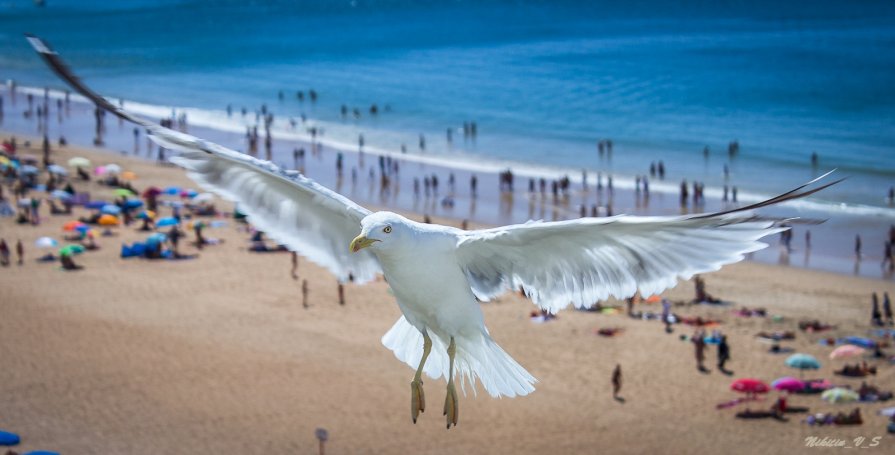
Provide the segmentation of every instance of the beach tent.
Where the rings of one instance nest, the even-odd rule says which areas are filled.
[[[821,398],[832,403],[846,403],[859,401],[860,397],[858,393],[848,389],[839,387],[831,389],[825,391],[821,394]]]
[[[847,344],[848,345],[843,345],[835,349],[830,353],[829,358],[832,359],[836,359],[849,357],[861,355],[865,352],[865,349],[857,345]]]
[[[82,157],[74,157],[68,160],[68,165],[72,167],[88,167],[92,164],[89,159]]]
[[[17,434],[0,430],[0,446],[12,446],[16,445],[20,443],[20,438]]]

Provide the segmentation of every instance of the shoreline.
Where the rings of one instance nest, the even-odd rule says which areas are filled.
[[[675,194],[654,190],[658,185],[674,186],[669,182],[651,184],[651,197],[646,197],[633,190],[633,182],[615,179],[613,192],[594,190],[595,175],[589,173],[589,185],[586,191],[580,184],[581,174],[569,175],[573,183],[569,194],[553,200],[548,182],[546,195],[528,193],[528,177],[533,169],[514,169],[516,183],[514,193],[499,193],[497,172],[471,172],[466,165],[445,167],[447,158],[414,154],[406,155],[365,147],[363,154],[355,147],[334,148],[338,145],[318,136],[316,152],[304,133],[284,131],[275,127],[273,131],[273,161],[288,169],[297,163],[307,176],[363,205],[470,221],[485,225],[517,224],[532,219],[559,220],[579,217],[582,205],[589,217],[596,205],[600,216],[604,216],[610,207],[613,214],[650,215],[675,215],[706,212],[731,208],[732,204],[721,203],[717,190],[707,189],[703,206],[694,211],[682,209]],[[843,274],[854,274],[886,280],[892,279],[893,275],[875,267],[881,260],[879,251],[886,237],[889,220],[878,216],[845,215],[832,217],[825,213],[790,204],[764,209],[760,213],[770,216],[828,219],[823,225],[794,228],[794,248],[787,253],[772,236],[764,241],[770,245],[749,258],[760,262],[832,271]],[[63,134],[72,146],[92,143],[93,121],[88,104],[79,102],[80,96],[72,95],[71,109],[60,118],[52,105],[48,123],[50,137],[54,141]],[[133,127],[107,114],[104,151],[112,156],[134,153]],[[245,149],[244,132],[234,127],[227,131],[201,126],[189,126],[190,133],[236,150]],[[8,134],[26,134],[33,138],[37,128],[34,120],[21,117],[25,103],[20,100],[15,109],[9,108],[0,129]],[[400,171],[389,191],[381,191],[377,172],[376,178],[370,178],[379,156],[388,156],[400,163]],[[440,182],[438,196],[413,196],[413,180],[436,174]],[[147,154],[145,138],[141,131],[137,144],[136,156],[152,161],[156,151]],[[852,244],[856,232],[865,244],[862,261],[855,261]],[[343,154],[345,171],[340,179],[335,173],[336,154]],[[478,179],[478,198],[470,198],[469,179],[474,173]],[[162,114],[160,106],[147,111],[144,105],[126,102],[125,106],[138,105],[136,112]],[[293,149],[306,149],[304,164],[294,160]],[[804,248],[805,229],[811,229],[812,249]],[[456,179],[456,191],[448,189],[449,173]],[[264,158],[263,132],[258,156]],[[452,206],[442,204],[446,195],[451,197]],[[357,170],[357,182],[351,178],[353,168]],[[60,97],[62,92],[51,92],[50,97]],[[37,89],[20,89],[31,94]],[[33,132],[25,132],[30,124]],[[748,197],[740,203],[751,202]],[[558,173],[546,177],[560,177]]]

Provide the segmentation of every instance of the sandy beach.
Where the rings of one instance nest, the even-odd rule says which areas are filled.
[[[709,292],[733,303],[729,306],[677,305],[674,313],[722,320],[718,328],[730,337],[733,376],[722,375],[714,366],[715,349],[708,350],[709,375],[696,371],[692,343],[678,339],[694,329],[679,323],[670,336],[657,321],[636,320],[620,314],[565,311],[549,323],[535,324],[528,317],[534,305],[513,294],[482,306],[494,338],[539,380],[536,393],[524,398],[494,400],[482,391],[461,398],[459,427],[446,431],[438,409],[444,394],[444,381],[426,381],[430,407],[415,426],[410,420],[408,384],[413,374],[378,341],[400,314],[384,282],[346,287],[346,306],[338,305],[336,281],[327,271],[301,259],[298,282],[291,278],[289,253],[249,253],[248,233],[228,217],[226,226],[205,231],[224,243],[199,250],[185,245],[182,251],[199,256],[183,262],[118,258],[120,245],[145,238],[134,227],[114,229],[118,236],[98,239],[101,248],[75,257],[85,270],[64,273],[56,264],[37,263],[34,241],[42,236],[62,237],[61,223],[88,212],[76,207],[74,216],[45,216],[40,226],[17,225],[12,218],[0,218],[0,238],[26,245],[26,265],[0,269],[0,428],[22,435],[19,451],[42,449],[68,453],[317,453],[316,428],[328,429],[327,453],[639,453],[658,450],[664,453],[788,453],[807,450],[806,437],[846,439],[883,437],[875,450],[884,451],[894,443],[877,411],[892,403],[828,404],[815,395],[793,395],[789,405],[810,407],[811,412],[848,412],[859,406],[865,421],[861,426],[809,426],[801,422],[805,414],[789,414],[789,422],[737,420],[733,414],[746,406],[717,411],[715,405],[738,397],[729,387],[734,378],[753,377],[768,381],[798,372],[784,365],[785,355],[773,354],[754,336],[760,331],[795,330],[797,339],[784,345],[820,358],[823,368],[805,374],[858,388],[862,380],[832,375],[845,361],[827,359],[831,348],[819,345],[820,338],[868,334],[871,292],[895,294],[895,283],[886,281],[753,263],[739,263],[705,276]],[[180,169],[106,152],[69,147],[54,151],[53,160],[61,163],[80,155],[97,163],[114,162],[140,176],[134,186],[194,186]],[[870,360],[880,371],[868,381],[886,391],[895,388],[895,369],[886,360]],[[836,330],[811,335],[796,328],[800,319],[817,319],[837,326]],[[611,397],[610,375],[617,362],[624,368],[623,404]],[[692,300],[693,283],[685,281],[662,295],[677,303]],[[763,308],[783,319],[735,317],[733,308]],[[110,187],[75,183],[79,191],[89,191],[93,198],[111,198]],[[597,328],[622,327],[621,334],[611,338],[595,335]],[[300,279],[308,281],[310,308],[302,308]],[[766,410],[779,393],[773,392],[749,407]],[[660,312],[659,305],[640,303],[634,310]],[[228,212],[232,207],[218,199],[218,208]]]

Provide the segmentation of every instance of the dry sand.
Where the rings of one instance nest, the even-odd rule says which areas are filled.
[[[38,264],[34,240],[45,235],[61,239],[64,217],[46,217],[39,227],[16,225],[11,218],[0,219],[0,237],[26,244],[27,265],[0,269],[0,428],[23,435],[20,451],[43,449],[69,454],[246,453],[317,453],[316,427],[328,429],[327,453],[705,453],[787,453],[806,449],[805,437],[853,438],[883,436],[877,451],[891,451],[895,438],[885,432],[885,419],[874,414],[887,404],[829,405],[815,396],[796,396],[789,403],[825,412],[861,408],[866,424],[855,427],[808,427],[794,414],[789,422],[737,420],[733,410],[715,410],[715,404],[735,398],[730,378],[714,369],[715,350],[709,349],[710,375],[696,372],[692,344],[678,339],[693,330],[681,324],[668,336],[658,322],[633,320],[623,316],[567,311],[548,324],[533,324],[528,317],[534,306],[514,294],[483,306],[487,324],[496,340],[540,381],[529,397],[495,400],[482,393],[461,397],[459,426],[447,432],[440,410],[444,394],[444,381],[426,381],[429,409],[414,426],[409,415],[411,369],[396,360],[378,341],[400,315],[385,282],[346,287],[347,305],[337,305],[335,278],[303,259],[298,274],[309,283],[311,308],[302,309],[300,283],[290,277],[290,255],[247,253],[248,235],[231,222],[224,228],[206,230],[207,236],[223,238],[225,243],[202,250],[194,261],[123,260],[118,257],[120,244],[145,237],[131,228],[118,228],[119,237],[98,239],[103,249],[76,257],[86,270],[63,273],[56,264]],[[763,307],[786,318],[783,323],[732,317],[730,308],[676,307],[678,314],[720,317],[731,344],[733,378],[747,376],[767,380],[796,373],[782,364],[786,356],[773,355],[753,336],[760,330],[795,330],[798,318],[817,318],[840,326],[828,336],[867,334],[870,292],[895,292],[894,283],[746,262],[706,275],[709,291],[740,306]],[[56,152],[57,163],[79,154],[99,163],[114,161],[139,174],[138,186],[192,185],[181,170],[97,151],[70,149]],[[860,379],[835,379],[831,371],[843,362],[826,360],[830,349],[816,343],[820,336],[800,333],[793,347],[821,358],[824,368],[810,374],[859,387]],[[623,404],[611,397],[610,374],[617,362],[624,366]],[[871,381],[887,390],[895,388],[895,367],[878,362],[881,373]],[[682,282],[664,295],[676,301],[692,298],[693,283]],[[596,327],[623,326],[621,336],[606,338],[593,334]],[[108,197],[107,188],[75,184],[78,189]],[[775,393],[752,408],[768,408]],[[642,305],[637,310],[661,311],[656,305]]]

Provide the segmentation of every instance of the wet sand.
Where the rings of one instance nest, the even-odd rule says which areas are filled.
[[[815,412],[862,410],[866,423],[857,427],[808,427],[796,413],[789,422],[735,420],[733,410],[716,410],[714,405],[738,397],[728,388],[733,378],[756,377],[766,381],[798,373],[782,364],[786,356],[770,354],[754,335],[761,330],[796,330],[797,340],[787,345],[820,358],[824,367],[807,375],[857,387],[861,381],[832,375],[844,362],[827,360],[830,349],[816,343],[821,337],[867,334],[870,292],[895,292],[892,282],[744,262],[705,276],[709,292],[733,303],[731,307],[675,306],[678,315],[719,318],[731,344],[730,378],[714,369],[715,350],[708,350],[709,375],[696,371],[692,344],[678,339],[693,329],[679,324],[672,335],[665,334],[659,322],[568,310],[547,324],[533,324],[528,317],[534,305],[513,294],[483,306],[487,325],[497,341],[539,380],[532,396],[494,400],[482,392],[461,398],[459,427],[446,432],[440,411],[445,382],[429,380],[425,383],[429,409],[415,426],[409,419],[409,382],[413,373],[378,342],[400,314],[384,282],[346,287],[347,305],[337,305],[336,280],[324,270],[302,259],[298,274],[309,283],[311,308],[301,308],[300,281],[291,280],[289,253],[249,254],[248,235],[229,219],[226,227],[206,230],[205,234],[225,242],[199,251],[185,245],[182,250],[200,257],[186,261],[120,260],[119,245],[146,237],[132,228],[117,228],[118,238],[98,238],[102,249],[75,257],[85,270],[63,273],[56,264],[37,264],[34,240],[45,235],[62,238],[61,224],[72,217],[45,217],[41,226],[16,225],[12,218],[0,218],[0,237],[26,243],[27,265],[0,268],[0,426],[23,435],[20,451],[40,449],[71,453],[316,453],[315,428],[329,430],[328,453],[640,453],[651,450],[666,453],[788,453],[805,450],[805,437],[852,438],[882,436],[880,451],[894,443],[877,411],[892,403],[831,405],[814,396],[793,396],[789,405],[808,406]],[[194,187],[180,169],[73,147],[56,152],[53,160],[63,163],[73,155],[85,156],[97,163],[113,161],[138,174],[137,187],[174,185]],[[797,330],[796,322],[805,317],[839,325],[835,331],[811,335]],[[763,307],[784,320],[733,317],[732,307]],[[870,382],[886,390],[895,389],[895,367],[876,361],[881,371]],[[611,398],[610,376],[617,362],[624,367],[623,404]],[[692,299],[693,283],[683,282],[663,295],[676,302]],[[593,334],[600,327],[622,327],[625,332],[611,339]],[[107,187],[75,185],[96,197],[110,198]],[[777,393],[750,407],[766,410]],[[638,304],[635,310],[660,312],[658,305]]]

